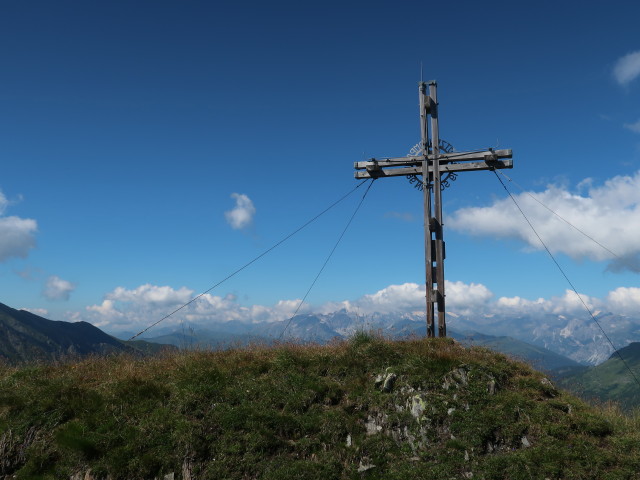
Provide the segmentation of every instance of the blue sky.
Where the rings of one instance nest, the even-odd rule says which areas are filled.
[[[417,84],[423,62],[425,79],[438,80],[441,136],[460,150],[492,147],[513,148],[515,168],[506,174],[624,258],[613,267],[601,250],[532,204],[529,213],[579,291],[604,307],[640,314],[638,281],[640,154],[640,6],[635,2],[356,2],[37,2],[0,2],[0,302],[45,314],[48,318],[91,321],[106,328],[137,328],[225,277],[354,187],[353,162],[376,156],[403,156],[419,140]],[[490,172],[463,173],[444,196],[449,302],[454,311],[482,287],[483,302],[517,298],[563,302],[567,284],[529,235],[526,224],[505,202],[505,192]],[[311,310],[401,291],[414,300],[424,277],[421,195],[402,177],[378,181],[307,301]],[[192,311],[195,320],[216,321],[218,311],[285,316],[304,294],[360,199],[355,195],[268,256],[211,293],[202,312]],[[242,201],[241,218],[228,214]]]

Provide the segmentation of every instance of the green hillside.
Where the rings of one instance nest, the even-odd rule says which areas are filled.
[[[479,347],[466,348],[447,338],[391,342],[360,333],[349,341],[325,346],[286,345],[211,352],[179,352],[153,358],[112,357],[94,358],[64,365],[21,368],[4,366],[0,371],[0,478],[87,478],[88,470],[95,479],[151,479],[173,474],[179,479],[495,479],[634,479],[640,470],[640,421],[589,407],[581,401],[556,389],[547,379],[524,364]]]
[[[640,406],[640,387],[627,367],[631,369],[637,379],[640,379],[640,343],[635,342],[619,350],[619,355],[615,353],[605,362],[595,367],[568,377],[562,381],[563,386],[572,390],[587,400],[594,399],[601,402],[608,401],[614,401],[618,403],[625,409],[636,408]],[[620,355],[624,359],[624,363],[620,358]]]

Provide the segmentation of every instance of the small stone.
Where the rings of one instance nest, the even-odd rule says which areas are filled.
[[[391,373],[386,376],[382,388],[383,391],[388,393],[389,392],[393,389],[393,386],[397,378],[397,376],[395,373]]]
[[[465,454],[464,457],[465,461],[469,461],[470,457],[468,451],[465,450]]]
[[[531,446],[531,444],[525,435],[521,438],[521,442],[524,447],[527,448]]]
[[[371,464],[364,464],[362,463],[364,462],[360,461],[358,469],[358,472],[361,473],[369,470],[375,468],[375,465]]]
[[[487,389],[487,390],[490,395],[494,395],[496,392],[496,383],[494,379],[492,379],[488,382]]]
[[[447,414],[450,415],[457,409],[453,408],[450,408],[447,410]]]
[[[415,395],[411,401],[411,413],[414,418],[419,419],[424,411],[426,407],[426,405],[424,401],[419,395]]]
[[[556,388],[551,381],[547,378],[542,378],[540,382],[545,388],[545,394],[552,398],[558,395],[558,392]]]
[[[347,447],[351,447],[352,445],[352,438],[350,434],[348,434],[346,440],[346,445]]]
[[[366,425],[367,435],[373,435],[377,433],[378,433],[378,425],[377,425],[374,417],[370,416],[368,416]]]

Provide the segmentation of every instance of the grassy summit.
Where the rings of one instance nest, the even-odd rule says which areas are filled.
[[[512,479],[634,479],[640,471],[640,421],[590,407],[556,388],[541,375],[525,365],[481,348],[466,349],[448,339],[391,342],[361,333],[348,342],[324,346],[285,345],[274,348],[258,347],[231,351],[174,353],[151,359],[117,356],[61,365],[0,369],[0,475],[14,475],[18,478],[67,478],[90,471],[94,478],[153,479],[175,472],[175,478],[248,479]]]

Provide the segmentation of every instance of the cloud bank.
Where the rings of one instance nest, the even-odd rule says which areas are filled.
[[[231,196],[235,201],[236,203],[234,208],[225,212],[225,217],[230,226],[234,229],[243,229],[251,225],[256,211],[254,204],[248,196],[244,194],[232,193]]]
[[[631,176],[615,176],[600,186],[592,186],[590,180],[582,181],[579,187],[589,187],[586,194],[572,193],[566,188],[550,184],[543,192],[526,192],[514,196],[516,200],[552,253],[563,253],[575,259],[588,259],[598,261],[610,260],[609,270],[615,272],[626,270],[640,272],[640,175],[640,171]],[[544,248],[509,198],[503,198],[486,207],[470,207],[457,210],[447,221],[448,227],[473,235],[500,238],[513,238],[523,241],[530,249],[537,250]],[[531,195],[616,254],[617,258],[593,241],[581,234],[536,202]]]
[[[526,299],[518,296],[497,298],[485,285],[455,281],[446,283],[447,301],[447,312],[454,317],[458,315],[489,318],[495,314],[515,317],[534,314],[571,315],[586,316],[583,301],[592,312],[605,311],[631,316],[640,317],[640,287],[620,287],[610,292],[602,299],[581,294],[579,299],[571,289],[551,298]],[[68,316],[68,320],[85,320],[110,331],[141,330],[188,302],[195,296],[193,291],[185,287],[177,289],[167,286],[157,286],[146,284],[133,289],[119,287],[108,293],[100,304],[87,307],[84,312],[76,312]],[[182,321],[214,329],[217,324],[233,321],[249,324],[287,320],[293,315],[300,301],[296,299],[281,300],[272,305],[242,305],[234,295],[219,296],[206,294],[163,322],[160,327],[178,326]],[[312,313],[327,314],[342,310],[365,317],[384,314],[423,316],[425,307],[425,286],[414,283],[405,283],[397,285],[390,285],[378,291],[353,300],[327,303],[314,308],[305,303],[298,313]]]
[[[158,286],[146,284],[133,289],[118,287],[106,294],[101,304],[87,306],[85,312],[72,314],[69,318],[75,321],[84,319],[101,328],[105,327],[114,330],[143,328],[160,319],[188,302],[197,295],[194,291],[185,287],[174,289],[169,286]],[[196,323],[222,323],[232,321],[240,321],[246,323],[269,322],[287,319],[292,315],[300,302],[300,299],[282,300],[271,306],[256,305],[246,306],[240,304],[235,296],[230,294],[223,296],[205,294],[163,322],[163,326],[177,325],[184,321]],[[304,304],[298,313],[309,312],[309,306]]]

